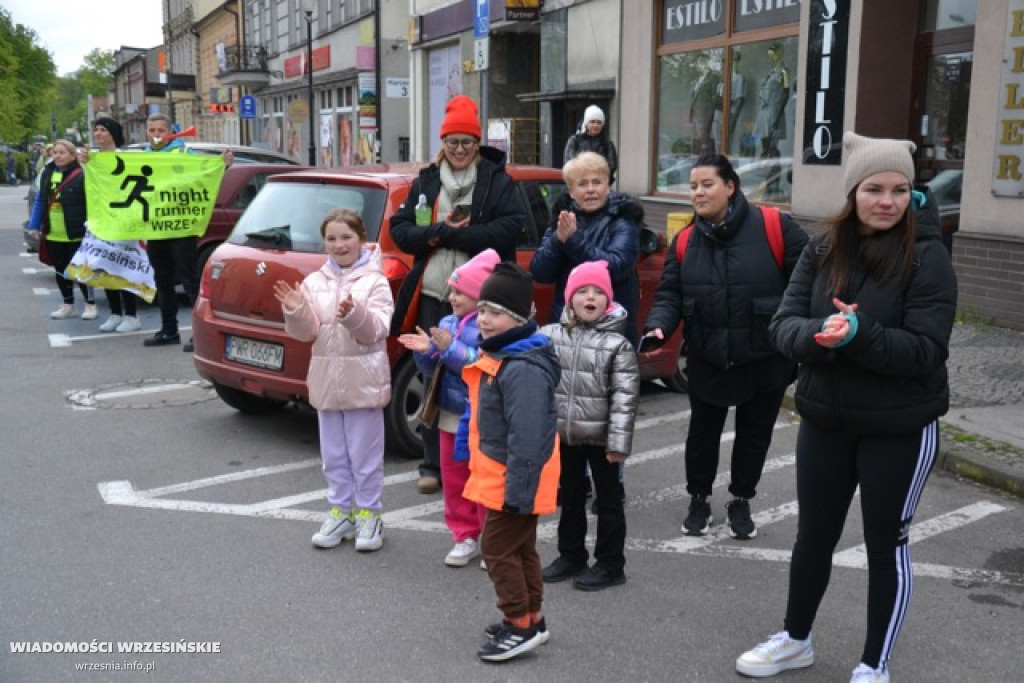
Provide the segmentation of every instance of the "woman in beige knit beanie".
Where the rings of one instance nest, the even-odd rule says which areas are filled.
[[[913,577],[909,541],[912,520],[938,451],[938,418],[948,410],[949,396],[946,362],[956,308],[957,280],[940,235],[937,212],[921,205],[926,196],[912,190],[914,145],[908,141],[870,138],[848,133],[844,136],[846,206],[827,223],[828,231],[812,239],[797,265],[769,330],[779,352],[801,365],[795,401],[801,417],[796,453],[798,528],[790,565],[789,594],[783,631],[738,657],[737,672],[752,677],[770,677],[784,670],[811,666],[815,659],[812,625],[829,582],[829,569],[855,492],[859,490],[868,572],[866,636],[850,683],[891,683],[890,658],[908,613]]]

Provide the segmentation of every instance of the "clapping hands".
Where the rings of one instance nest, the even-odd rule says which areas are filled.
[[[288,309],[293,310],[297,309],[302,306],[304,299],[298,282],[293,286],[279,279],[274,285],[274,295],[278,302]]]
[[[828,317],[825,322],[822,330],[814,335],[815,342],[826,348],[834,348],[842,342],[851,333],[851,325],[848,316],[854,315],[857,309],[857,304],[847,304],[837,298],[833,298],[833,303],[839,312]]]

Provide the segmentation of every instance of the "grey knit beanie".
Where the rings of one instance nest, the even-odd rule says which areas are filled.
[[[844,189],[847,196],[864,179],[874,174],[884,172],[898,172],[912,182],[915,176],[914,161],[912,155],[917,147],[912,141],[904,140],[865,137],[848,130],[843,137],[843,144],[845,155]]]

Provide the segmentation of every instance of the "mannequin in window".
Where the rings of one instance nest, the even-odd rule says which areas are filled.
[[[784,47],[781,43],[774,43],[768,47],[768,57],[771,67],[761,84],[759,92],[759,109],[754,132],[761,140],[761,158],[778,158],[780,154],[778,147],[778,141],[786,136],[785,108],[789,97],[790,81],[788,72],[783,63]]]
[[[745,102],[745,91],[746,87],[744,75],[740,72],[741,62],[741,54],[734,51],[732,59],[732,73],[730,85],[730,100],[729,119],[728,138],[730,146],[732,146],[737,123]]]
[[[715,153],[715,144],[711,134],[711,130],[715,112],[721,107],[720,80],[710,68],[709,59],[705,53],[697,56],[696,66],[698,77],[693,85],[689,116],[692,132],[692,153],[697,156],[709,153]]]

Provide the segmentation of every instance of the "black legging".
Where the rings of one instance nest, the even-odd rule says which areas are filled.
[[[129,291],[105,289],[105,292],[110,311],[112,315],[136,317],[137,313],[137,307],[136,296]]]
[[[50,261],[56,272],[56,282],[64,304],[74,304],[74,281],[66,278],[64,273],[78,249],[80,242],[66,242],[46,240],[46,246]],[[92,288],[82,283],[77,283],[85,302],[94,305],[95,301]]]
[[[907,614],[912,590],[912,570],[908,540],[911,521],[938,451],[938,425],[934,421],[918,433],[901,436],[857,436],[820,430],[806,420],[801,423],[797,445],[797,496],[800,510],[797,537],[792,556],[785,628],[794,639],[805,639],[810,634],[815,615],[829,582],[833,552],[839,541],[853,495],[859,484],[869,577],[867,632],[861,661],[874,669],[887,664]]]

